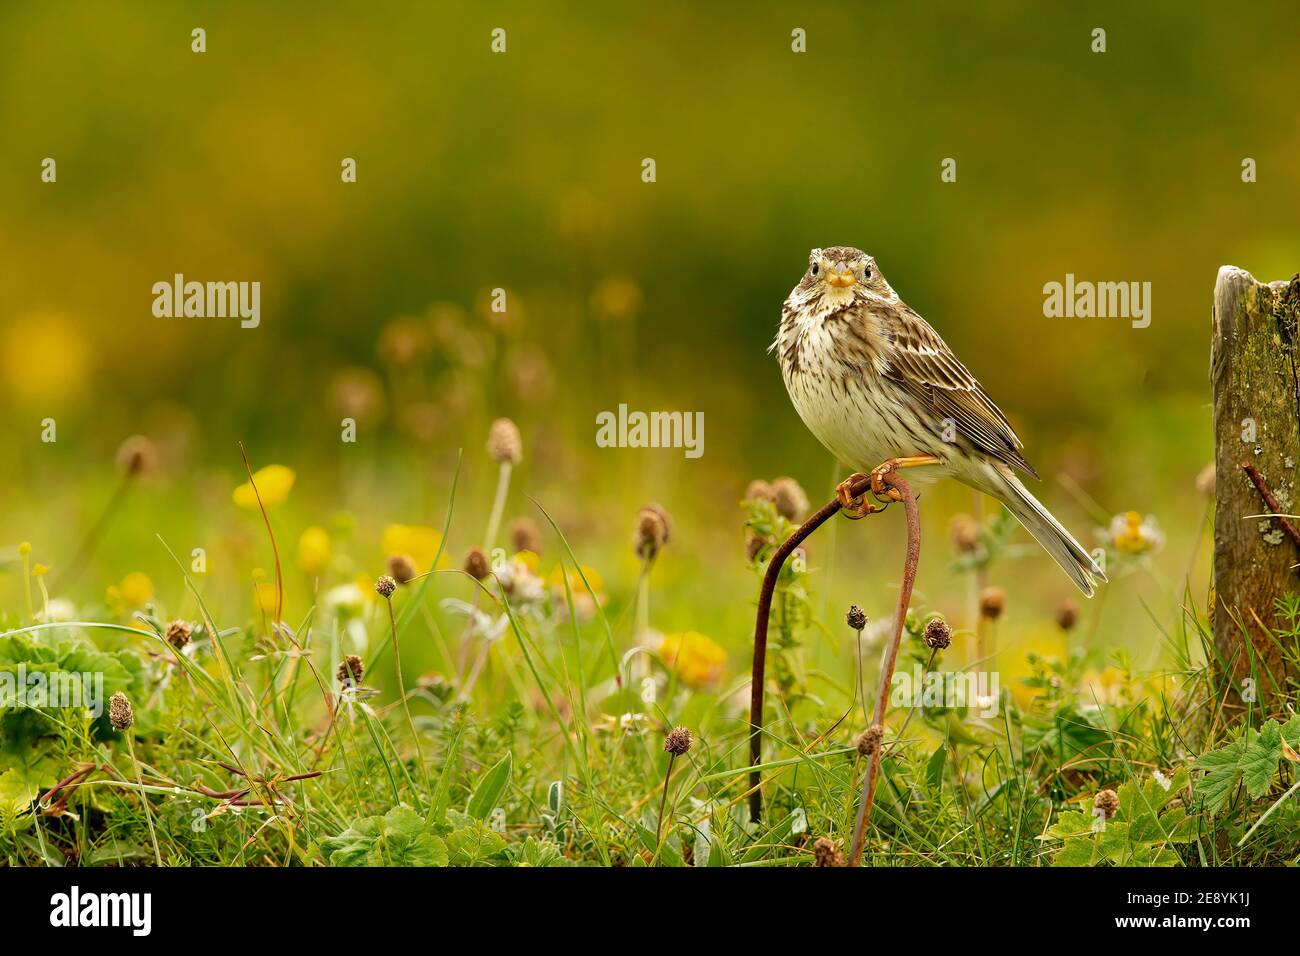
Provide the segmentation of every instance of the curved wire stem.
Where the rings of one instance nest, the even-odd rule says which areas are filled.
[[[762,726],[767,639],[771,605],[777,581],[785,562],[801,543],[843,507],[837,496],[809,517],[772,555],[764,575],[759,597],[756,620],[751,680],[751,703],[750,766],[755,769],[761,764]],[[762,811],[761,772],[752,768],[749,777],[749,801],[751,822],[758,822]],[[850,496],[857,499],[872,489],[870,476],[862,476],[850,486]]]

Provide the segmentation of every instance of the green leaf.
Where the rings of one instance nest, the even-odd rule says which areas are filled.
[[[485,820],[498,803],[510,782],[512,767],[512,753],[508,753],[486,773],[480,781],[470,799],[466,811],[470,816],[480,821]]]
[[[1259,733],[1249,745],[1241,760],[1242,777],[1251,798],[1257,799],[1265,794],[1270,789],[1277,772],[1277,767],[1282,755],[1282,729],[1276,721],[1270,720],[1261,728]]]
[[[449,802],[450,790],[457,774],[458,759],[464,728],[464,720],[462,716],[457,722],[455,734],[449,747],[433,794],[432,809],[432,818],[434,823],[441,824],[445,821]]]
[[[947,741],[945,740],[934,752],[928,760],[926,770],[926,778],[931,788],[937,790],[941,788],[945,758],[947,751]]]
[[[1088,813],[1072,811],[1065,811],[1059,814],[1057,821],[1047,832],[1044,836],[1055,839],[1069,840],[1073,838],[1083,836],[1090,836],[1093,832],[1093,819]]]
[[[1300,749],[1300,714],[1292,716],[1281,729],[1282,736],[1293,749]]]
[[[360,819],[340,835],[321,842],[321,854],[331,866],[347,867],[370,866],[398,866],[427,867],[448,865],[448,851],[444,841],[432,833],[418,813],[404,806],[395,808],[382,817],[374,816]]]
[[[40,788],[29,780],[24,774],[17,770],[10,770],[0,774],[0,834],[6,833],[18,823],[19,818],[25,816],[32,802],[40,794]],[[25,819],[29,821],[31,817],[27,815]]]
[[[1242,772],[1241,765],[1248,748],[1248,737],[1255,732],[1249,729],[1245,734],[1224,747],[1208,752],[1197,760],[1195,767],[1207,772],[1195,786],[1195,795],[1204,801],[1205,807],[1211,815],[1215,814],[1224,806],[1240,779]]]
[[[655,834],[643,825],[637,823],[636,828],[643,847],[653,855],[658,849],[659,865],[670,867],[684,867],[684,860],[668,838],[666,838],[660,843]]]
[[[1073,840],[1066,843],[1064,847],[1057,853],[1052,862],[1052,866],[1063,867],[1072,867],[1089,866],[1093,864],[1095,852],[1095,843],[1090,840]]]
[[[488,861],[504,851],[507,845],[505,839],[480,821],[458,811],[448,811],[447,822],[453,829],[445,838],[451,866],[471,866]]]

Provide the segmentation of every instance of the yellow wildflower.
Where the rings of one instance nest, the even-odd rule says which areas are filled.
[[[595,569],[586,565],[581,565],[581,573],[571,569],[567,572],[569,587],[574,595],[587,595],[595,599],[597,603],[604,605],[606,600],[602,575]],[[559,597],[563,597],[565,576],[561,566],[557,565],[550,574],[548,582]]]
[[[9,389],[22,400],[46,402],[79,396],[87,389],[94,351],[77,330],[76,325],[65,317],[45,314],[28,314],[9,324],[0,340],[0,372]]]
[[[1140,554],[1159,549],[1165,540],[1156,523],[1154,516],[1143,517],[1137,511],[1130,511],[1124,514],[1114,516],[1105,534],[1106,541],[1116,550],[1132,554]]]
[[[141,572],[132,572],[125,576],[121,582],[118,591],[123,602],[129,607],[135,608],[142,607],[152,599],[154,592],[152,583],[149,577]]]
[[[264,582],[255,585],[255,599],[260,610],[266,614],[274,614],[276,610],[277,598],[277,588],[274,583]]]
[[[297,563],[300,570],[311,577],[318,577],[324,574],[328,567],[331,555],[331,544],[329,534],[323,527],[311,526],[303,531],[297,544]]]
[[[708,637],[693,631],[665,636],[658,649],[659,656],[669,667],[673,668],[686,684],[697,687],[709,686],[717,683],[722,675],[726,660],[726,652],[722,647]]]
[[[282,465],[269,465],[256,471],[253,476],[256,487],[256,493],[252,482],[245,482],[233,490],[232,498],[237,507],[258,510],[258,493],[263,504],[269,508],[286,500],[296,478],[294,470]]]
[[[410,526],[399,524],[390,524],[385,528],[382,536],[380,549],[384,555],[407,555],[414,564],[417,573],[423,573],[430,570],[442,539],[441,533],[434,528],[423,526]],[[440,564],[446,564],[445,558]]]

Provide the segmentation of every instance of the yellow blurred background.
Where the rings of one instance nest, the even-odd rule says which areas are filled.
[[[1175,618],[1189,567],[1197,601],[1205,590],[1204,499],[1193,482],[1212,454],[1207,382],[1211,293],[1218,266],[1230,262],[1271,281],[1300,269],[1294,11],[1280,3],[1198,8],[1178,3],[648,4],[160,3],[5,4],[0,36],[0,607],[20,608],[17,542],[29,541],[55,581],[114,494],[118,443],[139,432],[157,444],[159,467],[124,502],[65,598],[91,606],[133,571],[147,575],[163,605],[183,605],[182,579],[155,535],[182,555],[206,548],[210,590],[252,614],[254,569],[272,567],[260,519],[230,499],[244,477],[237,441],[245,441],[254,467],[277,462],[295,470],[295,486],[273,515],[287,565],[305,528],[322,526],[349,558],[338,577],[382,572],[388,526],[442,527],[459,448],[465,453],[448,552],[454,562],[480,540],[496,477],[483,446],[492,419],[515,418],[524,438],[506,518],[551,512],[583,561],[599,569],[624,630],[638,567],[630,542],[638,506],[659,501],[674,517],[673,538],[655,573],[654,625],[665,632],[702,631],[728,649],[727,674],[743,676],[758,581],[745,563],[739,501],[751,478],[794,475],[817,503],[843,473],[798,421],[767,346],[811,247],[845,244],[867,249],[905,300],[930,320],[1008,414],[1045,482],[1033,489],[1090,547],[1113,513],[1154,514],[1168,539],[1161,551],[1112,585],[1103,616],[1085,610],[1088,638],[1154,654],[1159,629]],[[818,601],[835,633],[849,600],[885,617],[893,604],[904,525],[895,512],[826,533],[810,550]],[[178,273],[195,280],[260,281],[262,320],[255,330],[228,319],[155,319],[151,286]],[[704,412],[705,454],[596,447],[595,415],[618,408]],[[1043,284],[1077,278],[1152,283],[1152,323],[1043,317]],[[920,596],[961,620],[970,590],[951,570],[948,521],[975,506],[965,488],[926,491]],[[989,571],[1009,595],[1005,628],[1031,644],[1071,586],[1044,554],[1030,551]],[[313,599],[308,575],[290,567],[287,607],[301,616]],[[357,443],[340,441],[342,417],[357,419]],[[940,182],[943,159],[956,159],[957,182]],[[507,311],[491,312],[492,289],[507,290]],[[44,158],[57,160],[57,183],[41,181]],[[357,182],[341,182],[343,159],[356,159]],[[206,53],[191,52],[193,28],[206,30]],[[1258,182],[1242,183],[1245,157],[1257,161]],[[1106,29],[1107,52],[1091,52],[1095,27]],[[506,52],[491,52],[493,28],[506,30]],[[807,52],[791,51],[794,29],[806,30]],[[42,442],[43,420],[56,421],[57,442]],[[655,182],[642,181],[643,159],[655,160]],[[548,532],[544,566],[560,554]]]

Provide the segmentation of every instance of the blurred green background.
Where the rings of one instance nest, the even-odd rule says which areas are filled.
[[[1033,489],[1087,545],[1113,512],[1155,514],[1169,539],[1152,561],[1112,586],[1098,638],[1147,652],[1181,600],[1189,567],[1196,600],[1205,593],[1204,501],[1193,481],[1212,454],[1207,383],[1211,293],[1218,266],[1230,262],[1271,281],[1300,269],[1297,66],[1291,5],[947,3],[879,4],[332,3],[6,3],[0,17],[0,605],[17,610],[23,593],[14,546],[27,539],[55,581],[114,493],[118,443],[137,432],[157,443],[160,465],[117,509],[88,569],[61,596],[90,606],[131,570],[149,575],[164,606],[183,609],[183,582],[154,534],[178,551],[209,550],[207,588],[233,618],[250,613],[253,569],[272,567],[260,518],[231,504],[244,440],[254,465],[287,464],[298,482],[273,516],[286,562],[290,619],[311,604],[311,584],[291,566],[300,531],[319,524],[336,534],[335,580],[383,570],[382,530],[390,523],[442,526],[458,449],[466,450],[448,551],[455,562],[480,539],[496,478],[483,444],[494,417],[514,417],[525,442],[506,517],[551,511],[584,561],[600,570],[624,636],[637,567],[630,540],[638,506],[658,501],[675,516],[674,537],[655,572],[652,618],[661,631],[702,630],[728,648],[728,675],[743,676],[757,581],[744,559],[739,499],[751,478],[795,475],[817,502],[841,472],[796,418],[767,345],[811,247],[848,243],[872,252],[897,291],[936,327],[1008,414],[1045,482]],[[892,608],[904,524],[896,513],[837,527],[811,548],[815,588],[833,628],[851,599],[879,618]],[[1070,272],[1081,279],[1152,282],[1152,326],[1136,331],[1124,320],[1044,319],[1042,286]],[[192,279],[260,281],[262,326],[243,331],[233,319],[155,319],[151,286],[179,272]],[[618,406],[705,412],[705,454],[595,447],[595,416]],[[939,485],[925,493],[921,595],[960,619],[969,588],[951,572],[948,520],[974,506],[965,488]],[[991,570],[1008,594],[1007,626],[1030,641],[1071,587],[1049,559],[1038,552]],[[358,418],[358,443],[340,442],[340,418]],[[488,310],[491,289],[509,290],[505,315]],[[42,158],[57,159],[58,183],[40,181]],[[340,182],[342,158],[357,159],[358,182]],[[1241,182],[1242,158],[1258,161],[1258,183]],[[192,28],[207,30],[207,53],[190,52]],[[1107,52],[1091,53],[1093,27],[1107,29]],[[939,181],[944,157],[957,159],[957,182]],[[57,420],[57,443],[40,442],[44,418]],[[807,30],[807,53],[791,52],[793,28]],[[495,27],[507,30],[507,53],[490,52]],[[641,181],[643,158],[657,161],[657,182]],[[543,571],[560,552],[548,533]]]

